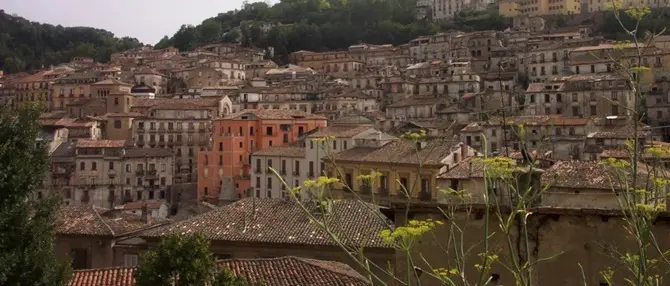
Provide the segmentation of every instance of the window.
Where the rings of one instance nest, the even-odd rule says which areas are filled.
[[[252,136],[254,135],[254,127],[250,127],[249,130],[249,135]]]
[[[85,170],[85,162],[80,162],[80,170],[83,170],[81,171]]]
[[[343,143],[343,148],[345,151],[348,147],[347,146],[347,140],[344,140]]]
[[[109,170],[114,170],[114,162],[109,162]]]
[[[557,94],[556,97],[556,101],[560,103],[561,101],[562,103],[562,96],[561,94]]]
[[[114,128],[119,129],[121,128],[121,121],[119,120],[115,120],[114,123]]]
[[[550,95],[548,94],[546,94],[544,95],[545,103],[549,103],[550,101]]]
[[[311,161],[309,163],[309,176],[314,176],[314,163],[315,162]]]
[[[596,106],[590,106],[590,114],[594,116],[597,115],[596,108]]]
[[[333,150],[337,150],[337,141],[335,140],[333,140]]]
[[[268,190],[272,189],[272,179],[273,178],[269,177],[267,179],[267,188]]]
[[[98,170],[97,169],[97,164],[96,162],[92,162],[91,170],[94,171]]]
[[[289,139],[288,134],[283,134],[283,143],[289,143]]]
[[[256,188],[260,188],[261,183],[260,182],[260,177],[256,177]]]
[[[314,142],[310,140],[310,149],[314,149]]]
[[[223,142],[219,142],[219,151],[223,151]]]
[[[273,160],[269,159],[267,161],[267,168],[268,172],[270,172],[270,168],[272,168],[272,161]]]
[[[530,95],[530,103],[535,103],[535,95]]]
[[[119,103],[119,99],[118,98],[114,98],[114,105],[118,105]]]
[[[161,186],[165,186],[166,184],[166,179],[165,177],[161,177],[160,182]]]
[[[286,160],[282,160],[281,167],[281,173],[284,174],[286,173]]]
[[[131,172],[131,164],[126,164],[126,168],[125,166],[126,172]]]
[[[73,248],[71,251],[72,264],[72,268],[75,270],[88,268],[89,262],[89,254],[87,249],[83,248]]]
[[[575,129],[574,127],[570,127],[569,130],[569,135],[575,135]]]
[[[612,114],[610,115],[618,115],[618,105],[614,104],[612,106]]]
[[[300,161],[295,161],[295,168],[294,173],[295,175],[299,175],[300,173]]]
[[[272,135],[273,133],[273,128],[271,127],[266,127],[266,135]]]
[[[243,148],[243,142],[239,142],[239,148]]]
[[[572,96],[572,100],[573,102],[577,102],[578,100],[578,95],[577,93],[573,93]]]
[[[573,106],[572,109],[572,114],[573,116],[577,116],[581,115],[579,113],[579,107],[575,106]]]

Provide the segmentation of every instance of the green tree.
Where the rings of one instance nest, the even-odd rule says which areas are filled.
[[[166,36],[164,36],[154,47],[154,48],[159,49],[164,49],[170,46],[171,44],[170,39]]]
[[[54,248],[55,230],[54,217],[57,206],[56,200],[50,199],[35,202],[28,199],[40,183],[45,171],[48,160],[47,150],[43,144],[36,144],[36,139],[40,128],[38,122],[39,110],[33,107],[29,107],[15,112],[0,108],[0,285],[67,285],[69,278],[69,265],[64,261],[58,261]]]
[[[142,262],[135,273],[136,286],[173,285],[205,285],[209,283],[214,286],[250,286],[246,280],[235,276],[228,268],[218,269],[216,259],[210,250],[209,240],[201,234],[182,235],[172,234],[162,240],[157,249],[149,252],[144,256]]]

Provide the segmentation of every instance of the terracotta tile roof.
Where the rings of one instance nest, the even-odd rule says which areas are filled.
[[[302,111],[298,110],[258,109],[247,109],[231,115],[225,118],[228,119],[240,119],[241,116],[246,115],[253,115],[259,119],[266,120],[294,120],[298,119],[309,120],[326,120],[326,118],[322,116],[316,115]]]
[[[105,224],[96,207],[88,205],[70,205],[66,206],[62,205],[56,215],[56,230],[57,234],[66,235],[85,235],[108,236],[112,236],[113,233],[109,226]]]
[[[484,166],[482,162],[473,158],[467,158],[463,160],[458,164],[449,170],[444,173],[439,175],[440,178],[445,179],[461,179],[459,180],[474,178],[484,178]]]
[[[127,86],[131,86],[133,85],[114,79],[107,79],[91,84],[94,85],[120,85]]]
[[[174,105],[197,106],[218,106],[218,99],[158,99],[138,98],[133,100],[133,107],[153,107],[161,105],[171,106]]]
[[[269,156],[290,157],[301,157],[301,158],[305,157],[305,147],[296,147],[276,146],[273,147],[269,147],[262,150],[257,151],[252,154],[254,156]]]
[[[77,270],[72,272],[72,278],[68,285],[71,286],[131,286],[135,284],[133,275],[135,268],[125,267],[114,267],[112,268],[103,268],[97,269]]]
[[[429,96],[415,96],[387,105],[387,108],[402,107],[421,105],[436,105],[440,103],[446,103],[446,99]]]
[[[145,202],[139,201],[135,202],[131,202],[115,207],[115,209],[124,210],[136,210],[141,209],[144,204],[146,204],[148,209],[156,209],[160,208],[163,204],[165,202],[159,201],[147,201]]]
[[[329,126],[327,127],[319,128],[313,133],[308,135],[307,138],[321,138],[329,136],[332,136],[340,138],[344,137],[345,138],[352,137],[359,134],[364,132],[373,128],[369,126]]]
[[[244,277],[250,282],[264,282],[268,285],[279,286],[309,285],[312,286],[355,286],[372,285],[367,279],[349,266],[340,262],[319,260],[289,256],[285,257],[262,259],[233,259],[220,261],[219,265],[230,268],[238,277]]]
[[[612,185],[618,188],[619,183],[616,178],[616,171],[612,168],[603,164],[599,161],[558,161],[543,173],[541,179],[543,185],[547,183],[550,187],[569,188],[592,189],[611,189]],[[649,168],[643,164],[639,164],[640,168],[638,174],[638,181],[642,183],[647,181],[646,170]]]
[[[408,164],[417,165],[420,161],[425,166],[442,166],[441,160],[452,152],[460,142],[453,141],[435,140],[428,143],[418,152],[418,159],[416,150],[412,143],[406,140],[395,140],[379,148],[365,147],[355,147],[338,153],[333,156],[336,161],[362,162],[396,164]]]
[[[246,198],[198,216],[166,226],[146,231],[141,236],[149,238],[158,238],[171,233],[186,233],[201,232],[211,240],[248,243],[312,245],[331,246],[336,245],[327,234],[313,225],[300,207],[294,202],[281,199],[268,199]],[[391,247],[380,240],[379,233],[391,223],[382,221],[359,201],[353,200],[334,200],[332,204],[332,215],[328,216],[328,226],[343,239],[345,244],[370,247],[385,248]]]
[[[76,147],[79,148],[121,148],[125,146],[126,141],[124,140],[105,140],[85,139],[81,139],[77,141]]]
[[[277,286],[294,286],[298,285],[321,286],[366,286],[371,284],[366,278],[347,265],[339,262],[318,260],[291,256],[286,257],[255,259],[236,259],[222,260],[217,263],[219,267],[227,267],[237,276],[243,278],[252,283],[264,282],[268,285]],[[135,268],[131,267],[115,267],[74,271],[69,286],[132,286],[135,282],[133,277]]]
[[[88,205],[62,205],[56,215],[56,232],[60,235],[78,235],[101,236],[118,236],[163,225],[167,224],[171,220],[152,217],[149,223],[145,223],[140,215],[121,213],[115,210],[109,210]]]

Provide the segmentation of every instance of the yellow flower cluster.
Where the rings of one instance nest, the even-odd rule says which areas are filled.
[[[418,240],[421,237],[426,233],[434,229],[437,225],[441,225],[444,223],[440,221],[435,221],[429,218],[429,219],[423,221],[413,220],[409,221],[408,225],[399,227],[392,231],[387,229],[382,231],[380,235],[383,241],[387,243],[406,250],[412,247]]]
[[[455,276],[459,274],[459,272],[458,270],[454,268],[453,269],[439,268],[435,268],[437,269],[433,269],[433,273],[441,279],[443,280],[447,280],[449,277],[450,276]]]
[[[489,178],[508,178],[512,176],[512,173],[517,164],[515,160],[507,157],[493,157],[489,158],[476,158],[475,162],[483,164],[486,173]]]

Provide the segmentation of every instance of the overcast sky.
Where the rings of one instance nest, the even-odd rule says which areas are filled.
[[[215,16],[219,13],[241,8],[243,0],[84,0],[0,0],[0,9],[4,9],[6,14],[16,14],[29,20],[57,25],[70,26],[87,26],[104,29],[112,32],[118,37],[128,36],[138,38],[142,43],[154,45],[165,35],[172,36],[182,24],[199,24],[205,19]]]

